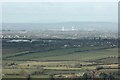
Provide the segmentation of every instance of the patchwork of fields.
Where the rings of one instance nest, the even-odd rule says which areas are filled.
[[[67,77],[76,78],[81,78],[86,74],[90,73],[91,74],[95,73],[98,74],[98,73],[100,74],[104,72],[104,73],[109,74],[114,74],[114,77],[117,77],[118,67],[118,48],[116,47],[110,47],[109,45],[105,46],[92,46],[74,47],[67,47],[57,48],[46,50],[44,48],[43,52],[40,47],[39,51],[31,51],[23,49],[19,50],[17,50],[18,48],[14,51],[12,48],[10,53],[10,48],[8,53],[3,55],[3,78],[24,78],[28,77],[33,78],[69,78]],[[95,75],[94,77],[96,78],[97,76]],[[35,46],[34,44],[33,46]],[[11,53],[12,51],[13,53]],[[8,47],[7,48],[8,50]],[[92,70],[92,73],[91,72]]]

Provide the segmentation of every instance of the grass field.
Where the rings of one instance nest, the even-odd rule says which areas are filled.
[[[3,73],[4,74],[10,74],[6,76],[2,76],[5,78],[17,78],[21,77],[19,76],[23,69],[26,72],[24,73],[30,74],[35,73],[33,72],[40,71],[35,67],[43,65],[44,71],[44,75],[42,74],[38,76],[39,75],[33,75],[30,77],[37,78],[47,78],[51,77],[48,75],[53,74],[57,74],[55,75],[62,74],[69,74],[73,73],[81,75],[87,70],[95,70],[96,68],[96,66],[89,66],[77,68],[68,68],[64,66],[60,66],[56,67],[56,66],[61,64],[65,65],[74,64],[91,64],[93,63],[88,61],[93,60],[97,60],[99,59],[108,57],[113,56],[118,56],[118,49],[116,48],[103,49],[97,50],[101,47],[93,47],[89,48],[71,48],[55,50],[50,51],[46,52],[43,52],[28,54],[20,56],[15,56],[8,58],[5,60],[2,61],[5,63],[9,63],[14,62],[18,64],[15,66],[4,66]],[[100,71],[107,72],[105,71],[112,72],[117,71],[116,69],[110,70],[104,69]],[[34,61],[29,61],[31,60],[36,60]],[[17,61],[17,60],[21,60],[22,61]],[[14,75],[14,74],[18,74],[19,75]],[[29,65],[29,66],[26,65],[30,64]],[[9,75],[12,74],[12,76]]]
[[[101,47],[90,47],[92,48],[87,47],[88,48],[84,47],[86,48],[75,48],[61,49],[54,50],[46,52],[33,53],[19,56],[14,56],[6,59],[15,60],[88,60],[102,58],[110,56],[118,56],[118,53],[117,48],[109,49],[96,50],[94,49],[99,49]],[[86,50],[91,50],[90,52]],[[92,49],[94,50],[92,50],[91,49]]]

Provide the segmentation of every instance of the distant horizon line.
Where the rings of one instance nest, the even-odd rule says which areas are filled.
[[[10,23],[32,23],[39,24],[37,23],[42,24],[48,24],[59,23],[63,23],[76,22],[92,22],[90,23],[95,22],[93,23],[97,22],[95,23],[99,22],[104,23],[119,23],[117,22],[105,21],[63,21],[59,22],[41,22],[43,23],[39,22],[0,22],[0,24],[3,23],[1,24]]]

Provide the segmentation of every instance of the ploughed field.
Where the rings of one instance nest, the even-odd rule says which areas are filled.
[[[62,39],[37,39],[37,40],[32,42],[29,38],[30,42],[9,42],[10,39],[3,39],[3,45],[2,43],[3,49],[3,77],[6,78],[14,78],[26,77],[26,75],[30,74],[32,78],[49,78],[53,77],[56,78],[60,77],[64,78],[71,77],[82,77],[85,72],[88,71],[96,71],[96,70],[100,72],[114,73],[115,77],[116,76],[118,69],[118,55],[117,40],[115,39],[102,39],[98,38],[100,39]]]

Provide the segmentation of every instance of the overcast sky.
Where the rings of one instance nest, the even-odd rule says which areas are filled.
[[[3,3],[2,6],[2,21],[5,23],[54,23],[59,22],[76,21],[86,21],[107,22],[117,22],[118,15],[118,3],[116,2],[88,2],[90,3],[84,2],[76,2],[72,3],[68,2],[45,2],[47,3],[40,2],[42,3],[34,2],[30,3],[28,2],[14,3],[10,2],[12,3]]]

